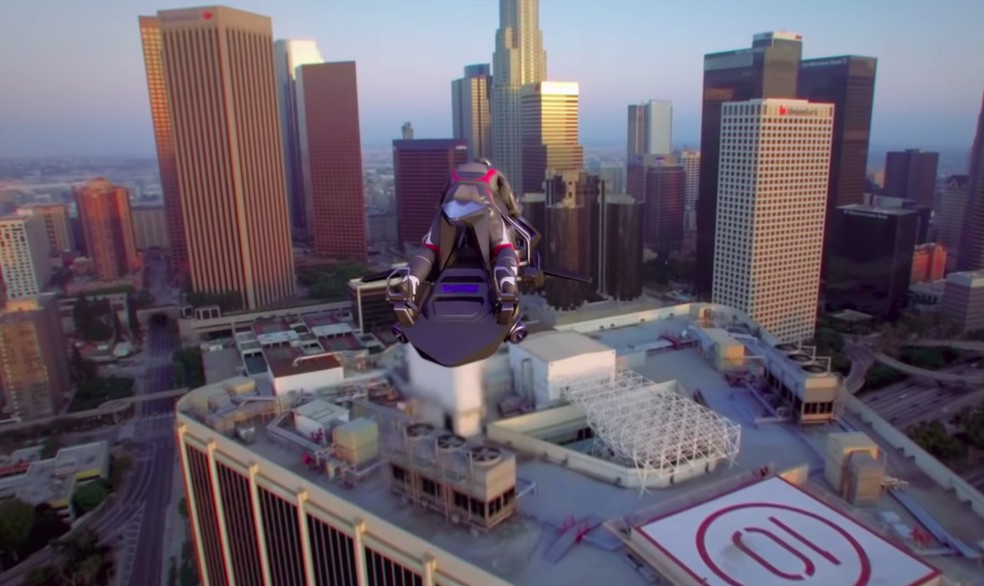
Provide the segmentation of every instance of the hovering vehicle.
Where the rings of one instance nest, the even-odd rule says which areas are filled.
[[[362,277],[362,282],[388,280],[387,301],[392,304],[397,320],[392,331],[399,342],[411,344],[424,359],[446,367],[456,367],[489,357],[505,342],[520,344],[528,334],[521,317],[518,295],[504,295],[495,284],[489,246],[490,205],[472,201],[449,200],[442,205],[440,216],[439,252],[429,278],[423,283],[417,298],[422,300],[419,307],[408,297],[401,283],[409,268],[403,267]],[[537,247],[541,239],[540,233],[521,217],[499,214],[506,223],[519,259],[517,281],[541,288],[548,276],[590,284],[592,279],[570,273],[542,268]]]

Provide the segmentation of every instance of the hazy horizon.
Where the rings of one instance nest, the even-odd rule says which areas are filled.
[[[967,58],[984,53],[984,41],[976,28],[984,19],[984,3],[974,0],[949,0],[935,4],[906,0],[860,3],[849,0],[804,5],[774,0],[750,0],[739,5],[722,0],[706,0],[697,6],[609,0],[601,11],[585,0],[540,0],[540,18],[547,54],[549,79],[581,83],[581,140],[587,147],[616,147],[625,142],[626,105],[652,98],[674,102],[674,144],[698,146],[703,54],[750,47],[752,34],[770,30],[791,30],[804,35],[804,58],[857,54],[879,58],[871,144],[873,151],[913,148],[959,153],[970,149],[984,89],[984,69],[970,66]],[[23,56],[0,62],[0,76],[8,81],[0,103],[0,158],[57,156],[154,158],[155,154],[137,16],[197,4],[172,0],[90,1],[41,0],[0,8],[0,53]],[[491,62],[498,19],[498,1],[492,0],[464,4],[450,0],[423,0],[411,4],[385,0],[360,0],[342,8],[311,0],[296,0],[289,8],[260,0],[244,0],[226,5],[272,17],[275,38],[310,38],[316,40],[326,61],[357,61],[363,147],[388,148],[404,121],[412,121],[418,138],[451,137],[450,85],[466,64]]]

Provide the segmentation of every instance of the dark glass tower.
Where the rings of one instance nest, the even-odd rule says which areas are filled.
[[[828,196],[824,254],[822,274],[826,275],[826,267],[836,234],[834,228],[834,217],[838,207],[862,203],[865,188],[868,151],[877,62],[876,58],[856,56],[841,56],[801,61],[798,80],[798,93],[800,98],[822,103],[831,103],[835,105],[831,160],[828,187]]]
[[[932,208],[936,189],[939,157],[939,153],[933,152],[925,152],[918,149],[911,149],[904,151],[887,153],[885,169],[885,196],[915,201],[918,205]]]
[[[916,211],[902,208],[881,209],[860,205],[838,207],[834,219],[834,225],[840,235],[831,250],[826,292],[826,308],[831,311],[850,309],[866,313],[880,319],[894,320],[907,305],[918,219]]]
[[[698,294],[709,299],[712,286],[715,234],[722,103],[761,98],[797,98],[797,84],[802,48],[802,35],[784,32],[771,32],[754,35],[752,48],[705,55],[701,135],[701,159],[697,216],[697,250],[695,284]]]
[[[984,103],[979,117],[976,135],[972,152],[970,166],[970,183],[965,214],[962,229],[960,255],[958,261],[958,270],[965,271],[984,269]]]

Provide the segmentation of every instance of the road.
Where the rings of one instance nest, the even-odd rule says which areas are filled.
[[[165,510],[170,503],[177,458],[173,427],[174,397],[141,403],[139,418],[130,424],[135,426],[135,435],[127,444],[133,455],[133,466],[122,488],[96,513],[84,522],[84,526],[93,528],[102,541],[113,545],[116,549],[120,585],[159,586],[161,582],[164,544]],[[148,329],[143,355],[143,376],[137,386],[138,392],[150,394],[168,390],[172,387],[171,359],[179,341],[164,327],[154,326]],[[47,548],[0,576],[0,586],[20,586],[29,570],[55,562],[54,554]],[[80,434],[79,441],[104,439],[113,444],[119,434],[119,427]]]

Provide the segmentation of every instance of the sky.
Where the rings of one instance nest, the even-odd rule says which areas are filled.
[[[872,148],[970,149],[984,90],[983,0],[615,0],[539,0],[549,80],[580,82],[580,136],[586,146],[619,145],[625,142],[627,104],[666,98],[674,104],[674,143],[678,146],[698,146],[703,54],[749,47],[753,34],[771,30],[793,31],[804,35],[804,58],[854,54],[879,58],[872,132]],[[63,156],[155,156],[137,18],[164,9],[197,6],[186,0],[2,0],[0,10],[0,157]],[[271,16],[276,38],[314,38],[326,61],[356,61],[363,147],[382,148],[399,136],[402,122],[412,121],[418,139],[451,137],[451,83],[469,63],[491,63],[498,20],[498,0],[238,0],[229,6]]]

